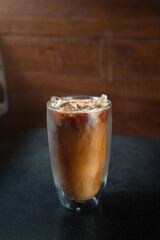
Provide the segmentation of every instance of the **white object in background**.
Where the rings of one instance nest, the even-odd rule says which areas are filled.
[[[6,84],[4,70],[3,64],[1,50],[0,53],[0,115],[1,115],[7,112],[8,108],[8,104],[7,93]]]

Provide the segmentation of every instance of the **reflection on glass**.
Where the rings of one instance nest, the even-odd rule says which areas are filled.
[[[7,112],[8,108],[7,97],[7,93],[5,81],[5,76],[4,71],[2,58],[1,51],[0,52],[0,115],[1,115]]]

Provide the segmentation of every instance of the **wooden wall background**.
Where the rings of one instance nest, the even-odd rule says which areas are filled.
[[[55,95],[59,96],[75,94],[88,94],[99,95],[106,92],[113,104],[113,132],[121,134],[128,134],[141,136],[160,137],[160,1],[149,0],[49,0],[0,0],[0,44],[4,60],[9,98],[9,106],[10,110],[8,114],[0,118],[0,124],[15,125],[45,125],[45,113],[46,103],[51,95]]]

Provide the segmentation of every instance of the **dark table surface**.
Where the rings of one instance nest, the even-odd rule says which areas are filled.
[[[0,240],[6,239],[31,240],[46,240],[50,239],[54,240],[69,239],[83,240],[94,239],[119,239],[117,240],[125,239],[129,240],[134,239],[139,240],[150,239],[160,239],[160,170],[160,139],[153,139],[130,137],[118,135],[113,135],[111,157],[108,181],[106,189],[103,195],[102,202],[98,209],[84,213],[75,213],[68,210],[61,206],[58,199],[53,182],[50,164],[46,129],[42,128],[35,129],[17,130],[11,130],[1,129],[0,138],[0,236]]]

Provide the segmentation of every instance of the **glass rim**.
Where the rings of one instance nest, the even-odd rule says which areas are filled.
[[[91,109],[71,109],[67,110],[63,109],[64,110],[56,108],[51,106],[50,104],[51,102],[51,98],[47,103],[47,109],[54,110],[60,112],[89,112],[97,110],[102,110],[111,108],[112,104],[110,100],[108,98],[107,101],[108,104],[104,106]],[[66,96],[60,97],[60,99],[65,100],[80,99],[95,99],[100,98],[100,96],[84,95],[73,95],[69,96]]]

